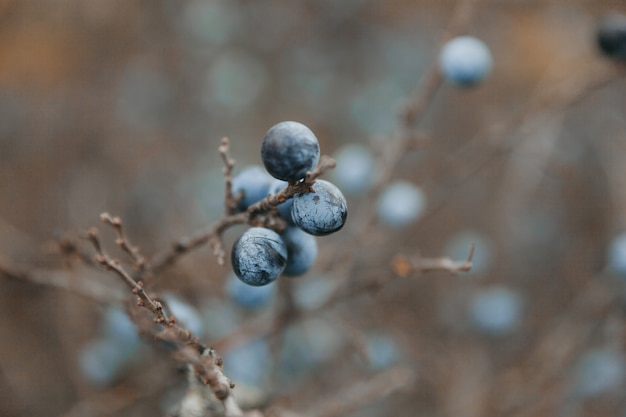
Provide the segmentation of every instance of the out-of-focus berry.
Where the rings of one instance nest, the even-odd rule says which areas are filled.
[[[450,40],[443,48],[439,58],[441,70],[445,79],[454,84],[464,86],[469,86],[474,85],[482,81],[491,71],[493,63],[490,51],[486,45],[481,41],[473,37],[467,36],[462,36]]]

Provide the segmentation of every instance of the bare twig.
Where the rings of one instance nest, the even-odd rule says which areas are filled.
[[[137,246],[133,246],[125,235],[123,229],[121,219],[117,216],[114,217],[105,212],[100,215],[101,220],[106,224],[110,226],[114,229],[118,236],[116,243],[120,248],[130,256],[134,263],[134,268],[140,272],[145,271],[148,267],[147,261]]]
[[[224,201],[225,207],[225,211],[226,217],[236,213],[238,203],[241,196],[234,196],[232,192],[232,172],[236,162],[230,155],[230,146],[228,137],[223,137],[218,150],[224,164],[223,171],[225,186],[225,197]]]
[[[192,365],[196,373],[202,382],[210,387],[212,391],[220,401],[225,402],[230,395],[230,391],[234,386],[221,370],[222,361],[212,349],[206,347],[188,330],[176,322],[174,317],[166,317],[162,304],[149,296],[144,289],[142,281],[135,281],[125,270],[119,261],[111,258],[105,253],[99,240],[97,229],[91,229],[86,237],[92,244],[96,252],[95,262],[107,270],[114,273],[131,289],[133,294],[137,296],[137,306],[149,310],[152,314],[154,322],[162,326],[162,331],[153,335],[159,339],[175,344],[178,348],[174,355],[175,359],[181,363]]]
[[[422,273],[434,271],[445,271],[455,275],[461,272],[468,272],[472,266],[472,261],[475,249],[475,246],[472,242],[467,259],[463,261],[456,261],[447,257],[435,258],[423,258],[419,256],[410,258],[402,254],[395,256],[392,262],[392,266],[394,271],[398,276],[405,277],[415,272]]]
[[[76,241],[68,236],[62,236],[57,241],[58,249],[60,250],[61,254],[67,257],[69,262],[72,258],[76,258],[80,260],[83,264],[91,266],[95,265],[93,258],[90,254],[80,248]]]

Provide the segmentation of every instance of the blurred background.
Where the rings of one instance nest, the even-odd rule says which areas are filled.
[[[406,152],[393,169],[391,177],[418,185],[425,210],[410,226],[395,228],[378,219],[369,226],[360,214],[377,206],[377,195],[345,192],[351,210],[345,230],[318,240],[321,254],[312,272],[293,280],[291,291],[300,310],[313,310],[331,295],[338,282],[360,282],[380,276],[390,281],[373,293],[359,294],[287,328],[277,344],[260,339],[222,351],[226,373],[238,383],[235,393],[255,407],[279,406],[305,413],[339,389],[389,369],[410,369],[412,377],[401,388],[349,413],[356,416],[626,416],[624,344],[624,279],[626,270],[626,182],[626,67],[602,55],[595,42],[598,23],[607,12],[626,12],[626,4],[608,0],[484,0],[477,5],[466,32],[484,41],[493,55],[494,69],[482,85],[465,90],[445,82],[416,130],[420,145]],[[115,290],[116,277],[75,265],[68,269],[54,242],[60,236],[100,225],[98,214],[104,211],[121,216],[131,239],[147,256],[219,218],[223,211],[223,176],[218,147],[222,136],[229,136],[237,172],[246,165],[260,164],[260,146],[265,132],[278,121],[295,120],[308,125],[318,137],[323,154],[336,155],[348,144],[359,144],[375,158],[393,141],[400,107],[437,58],[441,40],[457,2],[434,0],[313,0],[308,2],[223,0],[152,1],[104,0],[1,0],[0,5],[0,262],[52,278],[66,272]],[[154,343],[140,341],[123,311],[109,307],[105,299],[7,277],[0,279],[0,416],[101,415],[173,415],[185,389],[185,376]],[[256,304],[239,300],[228,267],[219,267],[207,247],[190,254],[156,280],[151,289],[168,295],[186,311],[208,345],[261,314],[271,314],[279,295],[272,289]],[[428,273],[393,279],[393,255],[466,258],[470,242],[476,243],[475,268],[468,274]],[[351,276],[332,255],[348,243],[353,246]],[[237,227],[225,233],[227,249],[244,228]],[[367,227],[366,241],[350,240]],[[114,252],[112,235],[103,233]],[[325,176],[341,185],[341,177]]]

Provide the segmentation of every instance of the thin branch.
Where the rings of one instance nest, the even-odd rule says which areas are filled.
[[[114,217],[105,212],[100,215],[101,220],[106,224],[110,226],[114,229],[118,236],[115,242],[123,251],[127,253],[134,262],[134,267],[140,272],[147,270],[148,265],[145,257],[141,254],[140,250],[137,246],[133,246],[125,235],[123,229],[121,219],[117,216]]]
[[[153,335],[159,339],[175,344],[178,348],[173,357],[181,363],[192,365],[197,375],[204,384],[209,386],[217,398],[223,402],[230,396],[230,391],[234,386],[223,373],[221,368],[222,362],[213,349],[207,348],[188,330],[177,323],[174,317],[166,317],[162,304],[149,296],[144,289],[141,281],[135,281],[125,270],[118,260],[112,259],[104,252],[96,229],[91,229],[86,237],[92,244],[96,252],[95,261],[105,269],[114,273],[131,289],[133,294],[137,296],[137,306],[145,308],[152,313],[154,322],[162,326],[162,331]]]
[[[223,171],[225,186],[225,197],[224,201],[225,207],[225,213],[227,217],[235,213],[241,196],[234,196],[232,192],[232,172],[236,162],[233,158],[230,157],[230,146],[228,137],[223,137],[218,150],[224,164]]]
[[[80,260],[83,264],[91,266],[95,266],[93,258],[90,254],[83,250],[79,247],[76,241],[68,236],[62,236],[57,241],[58,249],[60,250],[61,254],[68,258],[68,262],[72,258],[76,258]]]
[[[456,261],[448,257],[434,258],[423,258],[419,256],[411,258],[401,254],[395,256],[392,262],[392,266],[395,273],[399,276],[406,277],[415,272],[422,273],[434,271],[445,271],[453,275],[463,272],[467,272],[471,270],[473,257],[475,250],[475,245],[471,243],[468,257],[463,261]]]

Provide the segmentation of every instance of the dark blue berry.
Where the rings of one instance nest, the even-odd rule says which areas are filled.
[[[345,198],[341,192],[336,186],[329,182],[324,180],[317,180],[312,186],[314,193],[307,193],[297,194],[293,197],[292,212],[291,210],[292,218],[296,225],[307,233],[318,236],[327,235],[336,231],[342,228],[347,218],[347,203]]]
[[[285,220],[288,224],[293,225],[295,224],[291,217],[291,208],[293,200],[289,199],[283,203],[278,205],[277,209],[281,218]],[[286,188],[288,184],[287,182],[279,179],[274,179],[269,188],[268,195],[272,195],[277,194]]]
[[[597,41],[600,48],[606,55],[617,59],[626,60],[626,15],[614,13],[604,17],[599,26],[597,37]]]
[[[277,233],[269,229],[258,227],[252,227],[245,232],[234,244],[232,250],[231,259],[233,270],[239,279],[248,285],[259,286],[266,285],[274,281],[282,272],[286,266],[287,258],[287,249],[283,241]]]
[[[232,187],[232,192],[235,197],[242,195],[237,208],[241,211],[245,211],[249,206],[259,201],[267,196],[270,185],[274,179],[260,166],[249,166],[243,170],[233,178]]]
[[[287,227],[281,236],[287,248],[288,255],[287,260],[287,264],[282,274],[289,276],[296,276],[301,275],[308,271],[317,258],[318,250],[317,242],[315,237],[296,227]]]
[[[320,156],[320,150],[318,140],[310,129],[301,123],[290,121],[285,121],[273,126],[266,134],[261,149],[262,160],[266,169],[273,177],[290,182],[302,179],[308,171],[317,166]]]
[[[235,275],[231,274],[226,283],[226,291],[229,297],[242,308],[251,310],[260,308],[268,305],[274,296],[276,289],[275,282],[264,286],[258,287],[248,285],[243,282]]]

